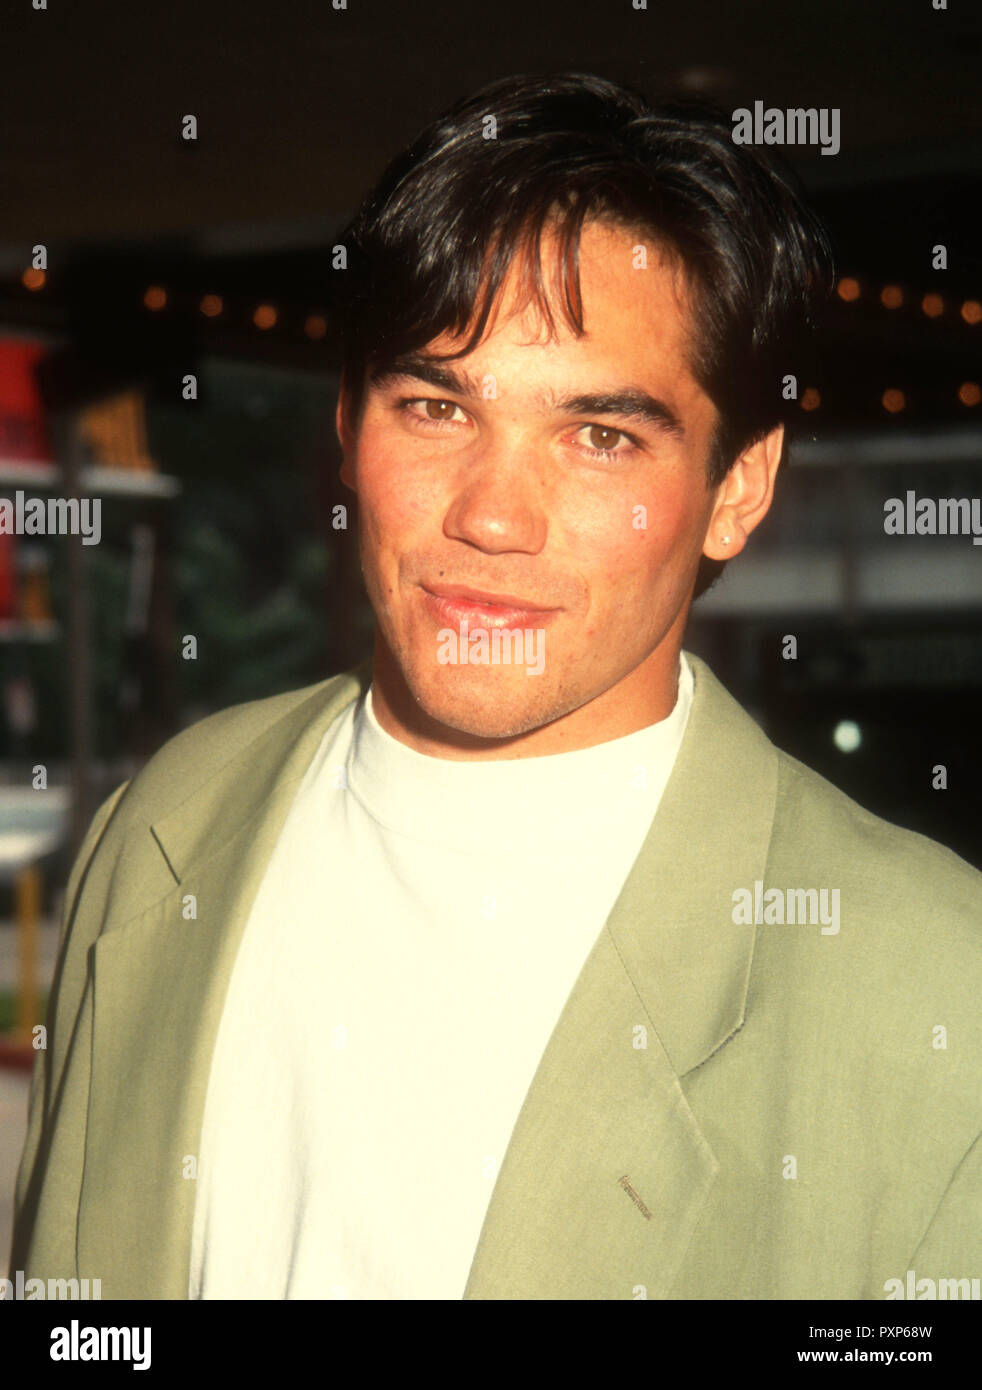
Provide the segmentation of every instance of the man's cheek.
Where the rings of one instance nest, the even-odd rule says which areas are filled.
[[[408,528],[417,532],[436,519],[442,519],[441,501],[438,489],[425,477],[407,474],[405,470],[394,467],[378,473],[368,491],[368,504],[386,530],[394,536],[402,536]]]
[[[387,485],[383,483],[377,490],[373,488],[360,496],[360,513],[372,537],[375,549],[404,549],[408,538],[422,529],[426,514],[425,509],[404,489],[397,486],[394,481]]]
[[[704,532],[698,517],[690,516],[681,510],[671,511],[659,509],[657,518],[646,534],[644,564],[648,583],[664,582],[667,570],[671,569],[681,577],[688,572],[689,561],[695,564],[701,551]]]

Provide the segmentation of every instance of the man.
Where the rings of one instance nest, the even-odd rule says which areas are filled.
[[[766,515],[785,442],[782,389],[831,274],[824,236],[786,183],[706,112],[647,108],[637,96],[593,77],[569,75],[504,81],[457,105],[392,165],[346,234],[345,366],[338,410],[344,481],[358,497],[361,564],[378,625],[373,663],[314,687],[220,713],[179,735],[98,811],[69,883],[65,932],[18,1187],[13,1266],[39,1277],[100,1277],[105,1298],[884,1298],[905,1277],[966,1278],[982,1273],[980,876],[942,847],[879,821],[775,747],[681,643],[691,601]]]

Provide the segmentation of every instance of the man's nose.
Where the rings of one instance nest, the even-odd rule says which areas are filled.
[[[457,479],[458,489],[447,511],[443,530],[449,538],[463,541],[488,552],[521,551],[537,554],[544,546],[548,530],[547,507],[544,482],[528,441],[484,445],[479,453],[471,455]]]

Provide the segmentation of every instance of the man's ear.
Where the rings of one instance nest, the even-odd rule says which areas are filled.
[[[747,538],[767,513],[772,502],[775,481],[784,443],[784,425],[779,425],[769,433],[743,451],[719,486],[707,529],[703,553],[709,559],[723,561],[730,559],[744,548]]]

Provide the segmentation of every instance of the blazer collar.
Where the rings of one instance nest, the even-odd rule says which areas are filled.
[[[731,924],[732,892],[763,878],[778,783],[776,750],[701,662],[690,655],[695,681],[693,704],[679,755],[646,840],[555,1027],[521,1110],[495,1186],[465,1294],[467,1298],[629,1297],[636,1283],[653,1296],[669,1290],[719,1166],[686,1102],[678,1080],[720,1048],[743,1023],[755,928]],[[297,787],[326,729],[372,680],[368,662],[314,690],[151,828],[176,882],[164,899],[117,927],[110,921],[95,946],[92,1075],[77,1242],[79,1270],[103,1278],[104,1297],[186,1297],[194,1201],[193,1173],[215,1043],[235,958],[257,890]],[[186,920],[188,896],[194,896],[197,917]],[[624,1292],[609,1293],[613,1270]]]
[[[733,891],[764,877],[777,799],[777,750],[699,658],[687,655],[694,673],[694,695],[688,724],[675,765],[644,844],[606,924],[628,972],[645,1001],[673,1067],[680,1077],[702,1063],[743,1024],[756,930],[732,924]]]
[[[177,807],[154,822],[150,829],[176,880],[180,882],[190,867],[213,855],[257,816],[266,803],[282,801],[283,791],[294,793],[325,733],[350,703],[365,692],[372,680],[371,657],[348,672],[312,687],[308,696],[243,749]]]

